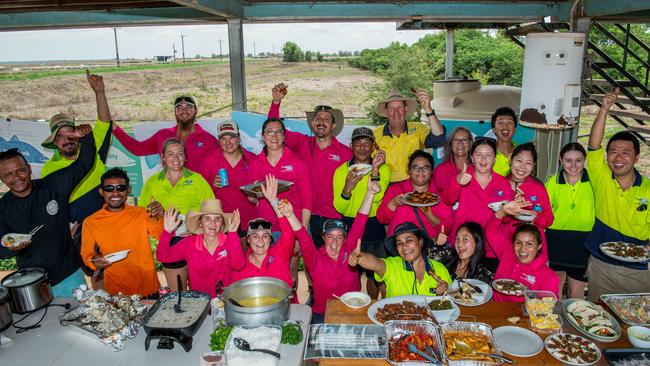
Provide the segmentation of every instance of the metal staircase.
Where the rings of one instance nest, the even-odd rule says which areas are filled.
[[[600,106],[604,95],[607,89],[620,88],[621,94],[616,104],[617,109],[611,109],[609,113],[611,117],[650,146],[650,89],[649,85],[650,67],[650,47],[634,34],[630,29],[630,25],[614,24],[604,24],[593,22],[588,47],[589,62],[592,76],[585,80],[583,96],[586,101]],[[505,33],[517,44],[526,47],[521,37],[531,32],[556,32],[569,30],[569,25],[565,23],[549,23],[542,22],[518,26],[508,29]],[[618,59],[609,54],[593,40],[597,37],[603,40],[609,47],[619,47],[622,51],[622,57]],[[641,66],[642,72],[642,77],[635,76],[631,70],[633,66]],[[637,52],[631,49],[632,44],[637,48]],[[632,110],[631,106],[637,107]]]

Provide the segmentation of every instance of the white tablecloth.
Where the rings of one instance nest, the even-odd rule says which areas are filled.
[[[95,337],[71,327],[59,325],[58,316],[65,310],[61,307],[50,307],[41,327],[17,335],[13,326],[2,333],[14,342],[0,348],[0,365],[15,366],[59,365],[64,366],[106,366],[129,365],[137,366],[146,365],[164,366],[169,365],[200,365],[200,354],[209,352],[209,336],[212,331],[212,321],[209,314],[193,338],[193,346],[190,352],[185,352],[177,342],[172,350],[160,350],[156,348],[157,340],[153,340],[147,352],[144,348],[146,334],[143,329],[139,330],[137,337],[126,341],[124,350],[116,352],[104,345]],[[292,304],[290,308],[290,319],[301,320],[304,335],[302,343],[294,346],[282,344],[280,365],[301,365],[307,331],[311,317],[311,308],[305,305]],[[25,326],[32,324],[38,320],[42,314],[42,310],[33,314],[20,325]],[[53,303],[64,303],[66,299],[57,299]],[[14,321],[22,316],[14,314]]]

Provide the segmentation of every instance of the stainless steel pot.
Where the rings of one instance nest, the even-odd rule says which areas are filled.
[[[10,295],[8,290],[4,286],[0,286],[0,332],[6,330],[13,322],[12,314],[10,307]]]
[[[29,313],[47,306],[53,299],[53,295],[47,272],[43,268],[33,267],[18,270],[5,277],[2,281],[2,285],[6,287],[9,291],[11,296],[11,309],[13,313],[22,314]]]
[[[269,277],[253,277],[233,283],[224,290],[223,297],[226,322],[232,325],[278,325],[289,319],[290,302],[291,288],[283,281]],[[241,307],[233,304],[230,299],[240,302],[248,298],[261,297],[268,296],[277,298],[279,301],[271,305],[259,307]]]

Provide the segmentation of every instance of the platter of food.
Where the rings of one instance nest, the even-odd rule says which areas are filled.
[[[368,164],[354,164],[349,167],[349,172],[350,172],[357,175],[365,175],[372,171],[372,165]]]
[[[429,207],[437,205],[440,201],[440,197],[434,193],[428,192],[410,192],[405,194],[402,198],[402,202],[407,205],[417,207]]]
[[[525,291],[528,289],[526,286],[514,280],[510,279],[497,279],[492,282],[492,286],[496,291],[506,295],[515,296],[523,296]]]
[[[580,332],[588,337],[605,343],[616,341],[621,335],[621,327],[612,315],[608,313],[600,306],[584,300],[576,299],[568,299],[563,301],[562,310],[568,321]]]
[[[619,241],[614,242],[605,242],[600,244],[600,250],[607,256],[620,261],[634,263],[644,262],[650,260],[650,253],[646,250],[645,246],[631,243],[627,243]]]
[[[581,336],[567,333],[561,333],[548,336],[545,341],[545,348],[551,355],[559,361],[567,365],[580,366],[591,365],[599,361],[601,357],[600,351],[595,343]]]
[[[624,322],[629,325],[650,325],[650,293],[640,293],[636,294],[611,294],[601,295],[600,299]]]
[[[261,187],[264,182],[256,182],[251,184],[240,186],[240,190],[241,189],[245,195],[258,198],[263,198],[262,188]],[[278,186],[278,193],[280,193],[288,191],[294,183],[289,181],[281,180],[277,180]]]
[[[492,288],[487,283],[474,279],[465,279],[460,282],[458,279],[453,281],[448,290],[448,294],[456,304],[464,306],[479,306],[485,304],[492,298],[493,292]],[[480,294],[474,287],[476,287],[482,291]]]
[[[441,340],[439,330],[432,322],[424,321],[409,321],[393,320],[385,323],[384,327],[388,344],[387,361],[393,365],[400,365],[404,362],[408,362],[409,365],[417,365],[421,363],[426,366],[430,364],[421,356],[415,353],[410,352],[408,348],[409,343],[414,344],[418,349],[433,355],[434,359],[442,360],[444,357],[444,346]]]
[[[445,322],[440,325],[444,339],[446,356],[449,362],[449,366],[464,365],[498,365],[502,363],[498,358],[470,353],[466,352],[467,346],[471,347],[474,351],[486,354],[494,354],[501,357],[501,353],[496,344],[492,329],[489,325],[483,323],[465,322]]]
[[[443,322],[457,319],[460,314],[460,310],[449,296],[444,296],[438,297],[418,295],[407,295],[405,296],[396,296],[380,300],[370,306],[367,312],[369,318],[376,324],[381,325],[386,322],[392,320],[425,320]]]

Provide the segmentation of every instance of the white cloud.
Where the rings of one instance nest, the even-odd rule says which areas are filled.
[[[256,52],[280,52],[282,45],[289,40],[297,43],[302,49],[329,53],[344,50],[352,51],[367,48],[382,48],[394,41],[411,44],[432,31],[396,31],[395,22],[389,23],[293,23],[271,24],[244,24],[245,53],[253,53],[253,42]],[[93,28],[88,29],[5,32],[0,33],[0,44],[3,50],[0,54],[0,62],[36,60],[64,60],[111,59],[115,57],[113,28]],[[123,27],[117,29],[120,58],[149,58],[155,55],[171,55],[173,44],[178,51],[177,57],[181,55],[181,34],[185,35],[185,53],[188,58],[198,54],[206,56],[219,52],[219,38],[222,42],[223,53],[228,53],[228,37],[226,24],[215,25],[139,27]]]

